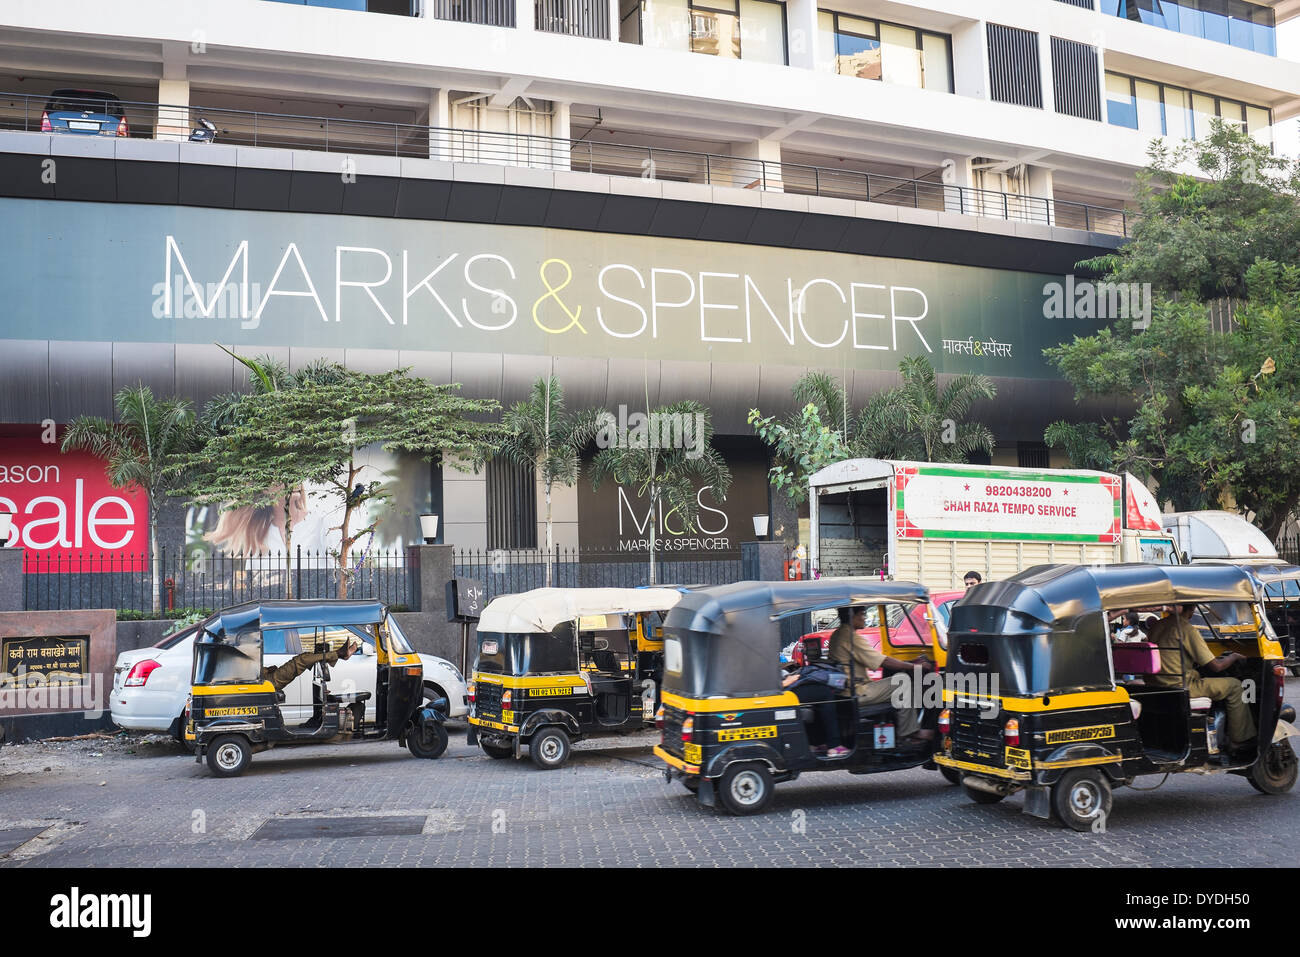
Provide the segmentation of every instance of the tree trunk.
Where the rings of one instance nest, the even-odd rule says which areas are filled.
[[[348,462],[348,476],[344,486],[344,512],[339,530],[341,535],[337,566],[338,570],[338,582],[337,597],[344,600],[347,596],[348,588],[348,568],[350,561],[350,548],[353,543],[349,538],[349,533],[351,516],[356,506],[352,499],[352,491],[359,469],[355,467],[354,456],[350,456]]]
[[[295,597],[293,585],[292,562],[292,524],[291,507],[292,491],[283,499],[283,509],[285,524],[284,542],[285,546],[285,563],[286,577],[285,590],[286,598],[291,600]]]
[[[658,518],[659,505],[656,485],[652,482],[650,489],[650,494],[652,506],[650,516],[649,580],[648,584],[653,585],[657,584],[655,559],[656,541],[656,522]]]
[[[154,496],[150,492],[149,499],[150,564],[151,608],[155,618],[159,617],[161,606],[160,589],[161,563],[157,532],[157,512],[154,502]]]
[[[552,483],[548,482],[545,485],[545,538],[546,564],[545,583],[547,587],[551,587],[552,583],[554,557],[553,552],[552,505]]]

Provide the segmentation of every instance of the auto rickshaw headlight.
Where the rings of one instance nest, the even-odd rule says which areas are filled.
[[[1013,718],[1006,721],[1004,728],[1004,744],[1008,746],[1018,747],[1020,743],[1020,736],[1018,719]]]
[[[951,724],[951,709],[945,709],[941,711],[938,720],[938,729],[941,734],[946,735],[950,734]]]

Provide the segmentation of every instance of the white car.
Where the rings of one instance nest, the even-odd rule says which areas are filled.
[[[120,727],[135,730],[165,731],[180,737],[183,713],[190,690],[196,625],[161,639],[155,646],[121,652],[115,663],[110,708],[112,719]],[[363,639],[360,651],[330,667],[330,690],[367,691],[372,695],[366,702],[366,722],[374,722],[376,666],[374,642]],[[453,663],[440,657],[421,654],[426,703],[443,696],[448,700],[448,717],[461,717],[468,713],[465,679]],[[285,687],[281,710],[286,724],[301,724],[312,716],[312,674],[310,669]],[[273,666],[284,664],[301,649],[295,630],[264,631],[264,665]]]

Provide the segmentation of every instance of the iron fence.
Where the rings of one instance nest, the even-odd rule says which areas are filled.
[[[130,137],[185,141],[201,117],[217,126],[217,144],[415,158],[544,169],[563,169],[632,178],[704,184],[854,200],[1128,236],[1129,227],[1127,210],[858,171],[662,148],[527,134],[469,130],[422,125],[143,102],[125,100],[122,105]],[[0,93],[0,129],[40,132],[47,96]]]
[[[161,548],[154,577],[149,554],[89,554],[67,557],[27,553],[23,578],[24,606],[27,610],[110,608],[134,616],[180,617],[190,611],[212,611],[248,600],[295,598],[375,598],[399,610],[413,606],[411,580],[404,551],[353,553],[345,570],[340,568],[335,554],[297,549],[290,554],[268,553],[247,556],[195,554]],[[340,581],[347,583],[344,593],[340,593]]]
[[[1278,539],[1275,545],[1280,559],[1288,564],[1300,565],[1300,536],[1295,537],[1285,537]]]
[[[591,549],[519,550],[479,550],[457,549],[454,554],[456,576],[484,583],[486,599],[542,587],[637,587],[651,584],[649,557],[613,550]],[[668,553],[655,555],[655,582],[659,584],[686,585],[726,584],[742,579],[742,562],[738,550],[685,558]]]

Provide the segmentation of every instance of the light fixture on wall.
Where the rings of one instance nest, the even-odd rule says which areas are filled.
[[[0,548],[8,547],[10,536],[12,532],[14,514],[10,512],[4,511],[0,511]]]
[[[769,514],[753,515],[753,526],[755,535],[758,540],[765,540],[768,534],[770,519]]]
[[[421,514],[419,518],[420,522],[421,532],[425,544],[431,545],[435,544],[438,532],[439,516],[436,514]]]

